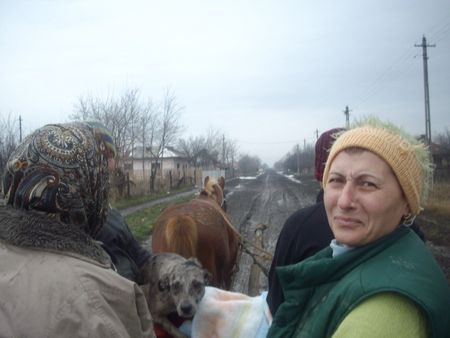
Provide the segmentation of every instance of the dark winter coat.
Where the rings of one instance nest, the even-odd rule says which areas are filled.
[[[151,255],[150,252],[143,248],[134,236],[120,213],[117,209],[110,209],[107,214],[107,218],[104,225],[96,237],[96,239],[103,243],[103,247],[109,254],[118,273],[130,280],[137,282],[138,280],[139,271],[147,260]]]
[[[301,261],[313,255],[324,248],[328,246],[333,238],[333,234],[328,224],[324,203],[320,202],[312,206],[298,210],[287,219],[279,236],[273,260],[270,269],[268,278],[269,280],[269,287],[267,301],[272,314],[275,314],[279,305],[284,301],[284,298],[278,278],[275,273],[275,268],[278,266],[290,265]]]

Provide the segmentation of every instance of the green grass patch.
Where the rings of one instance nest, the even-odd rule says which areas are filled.
[[[127,198],[122,199],[113,203],[112,202],[112,206],[120,210],[130,207],[142,204],[148,202],[156,200],[175,194],[183,192],[192,190],[194,188],[190,186],[179,189],[170,191],[169,193],[165,192],[154,194],[148,195],[134,196]]]
[[[169,205],[174,204],[185,202],[191,200],[193,196],[187,196],[175,199],[174,201],[158,204],[152,207],[146,208],[138,211],[125,217],[125,219],[134,235],[139,241],[143,241],[148,239],[153,229],[154,224],[156,219],[164,208]]]

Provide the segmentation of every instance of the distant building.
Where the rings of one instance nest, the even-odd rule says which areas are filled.
[[[130,180],[135,184],[139,185],[139,182],[145,182],[145,187],[150,181],[151,170],[156,166],[156,189],[170,189],[181,184],[191,184],[201,186],[206,176],[217,178],[221,176],[228,176],[225,169],[206,161],[196,167],[194,167],[186,156],[172,147],[165,147],[162,157],[156,158],[148,148],[143,149],[143,146],[137,146],[124,159],[124,171],[129,174]]]
[[[171,147],[166,147],[163,152],[162,156],[158,158],[152,155],[152,153],[147,146],[144,150],[142,146],[136,146],[125,160],[125,170],[129,173],[131,178],[135,181],[141,181],[145,178],[147,181],[150,177],[152,167],[157,167],[157,175],[161,176],[161,167],[163,176],[171,175],[174,180],[179,180],[188,175],[191,168],[188,159],[182,154],[173,148]]]

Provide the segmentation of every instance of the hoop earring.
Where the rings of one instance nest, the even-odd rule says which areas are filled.
[[[417,215],[411,215],[413,214],[409,213],[403,216],[403,220],[402,224],[405,226],[409,227],[414,223],[416,216]]]

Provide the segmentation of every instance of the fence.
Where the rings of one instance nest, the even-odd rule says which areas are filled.
[[[111,192],[115,199],[124,197],[125,196],[132,196],[145,195],[153,193],[169,192],[172,190],[190,186],[192,187],[196,186],[201,187],[206,176],[217,178],[221,176],[227,177],[225,170],[206,170],[190,168],[182,170],[172,170],[174,169],[163,170],[162,176],[160,170],[156,173],[154,185],[155,189],[151,193],[150,184],[150,170],[146,170],[142,176],[142,171],[135,175],[129,173],[114,176],[111,183]]]

